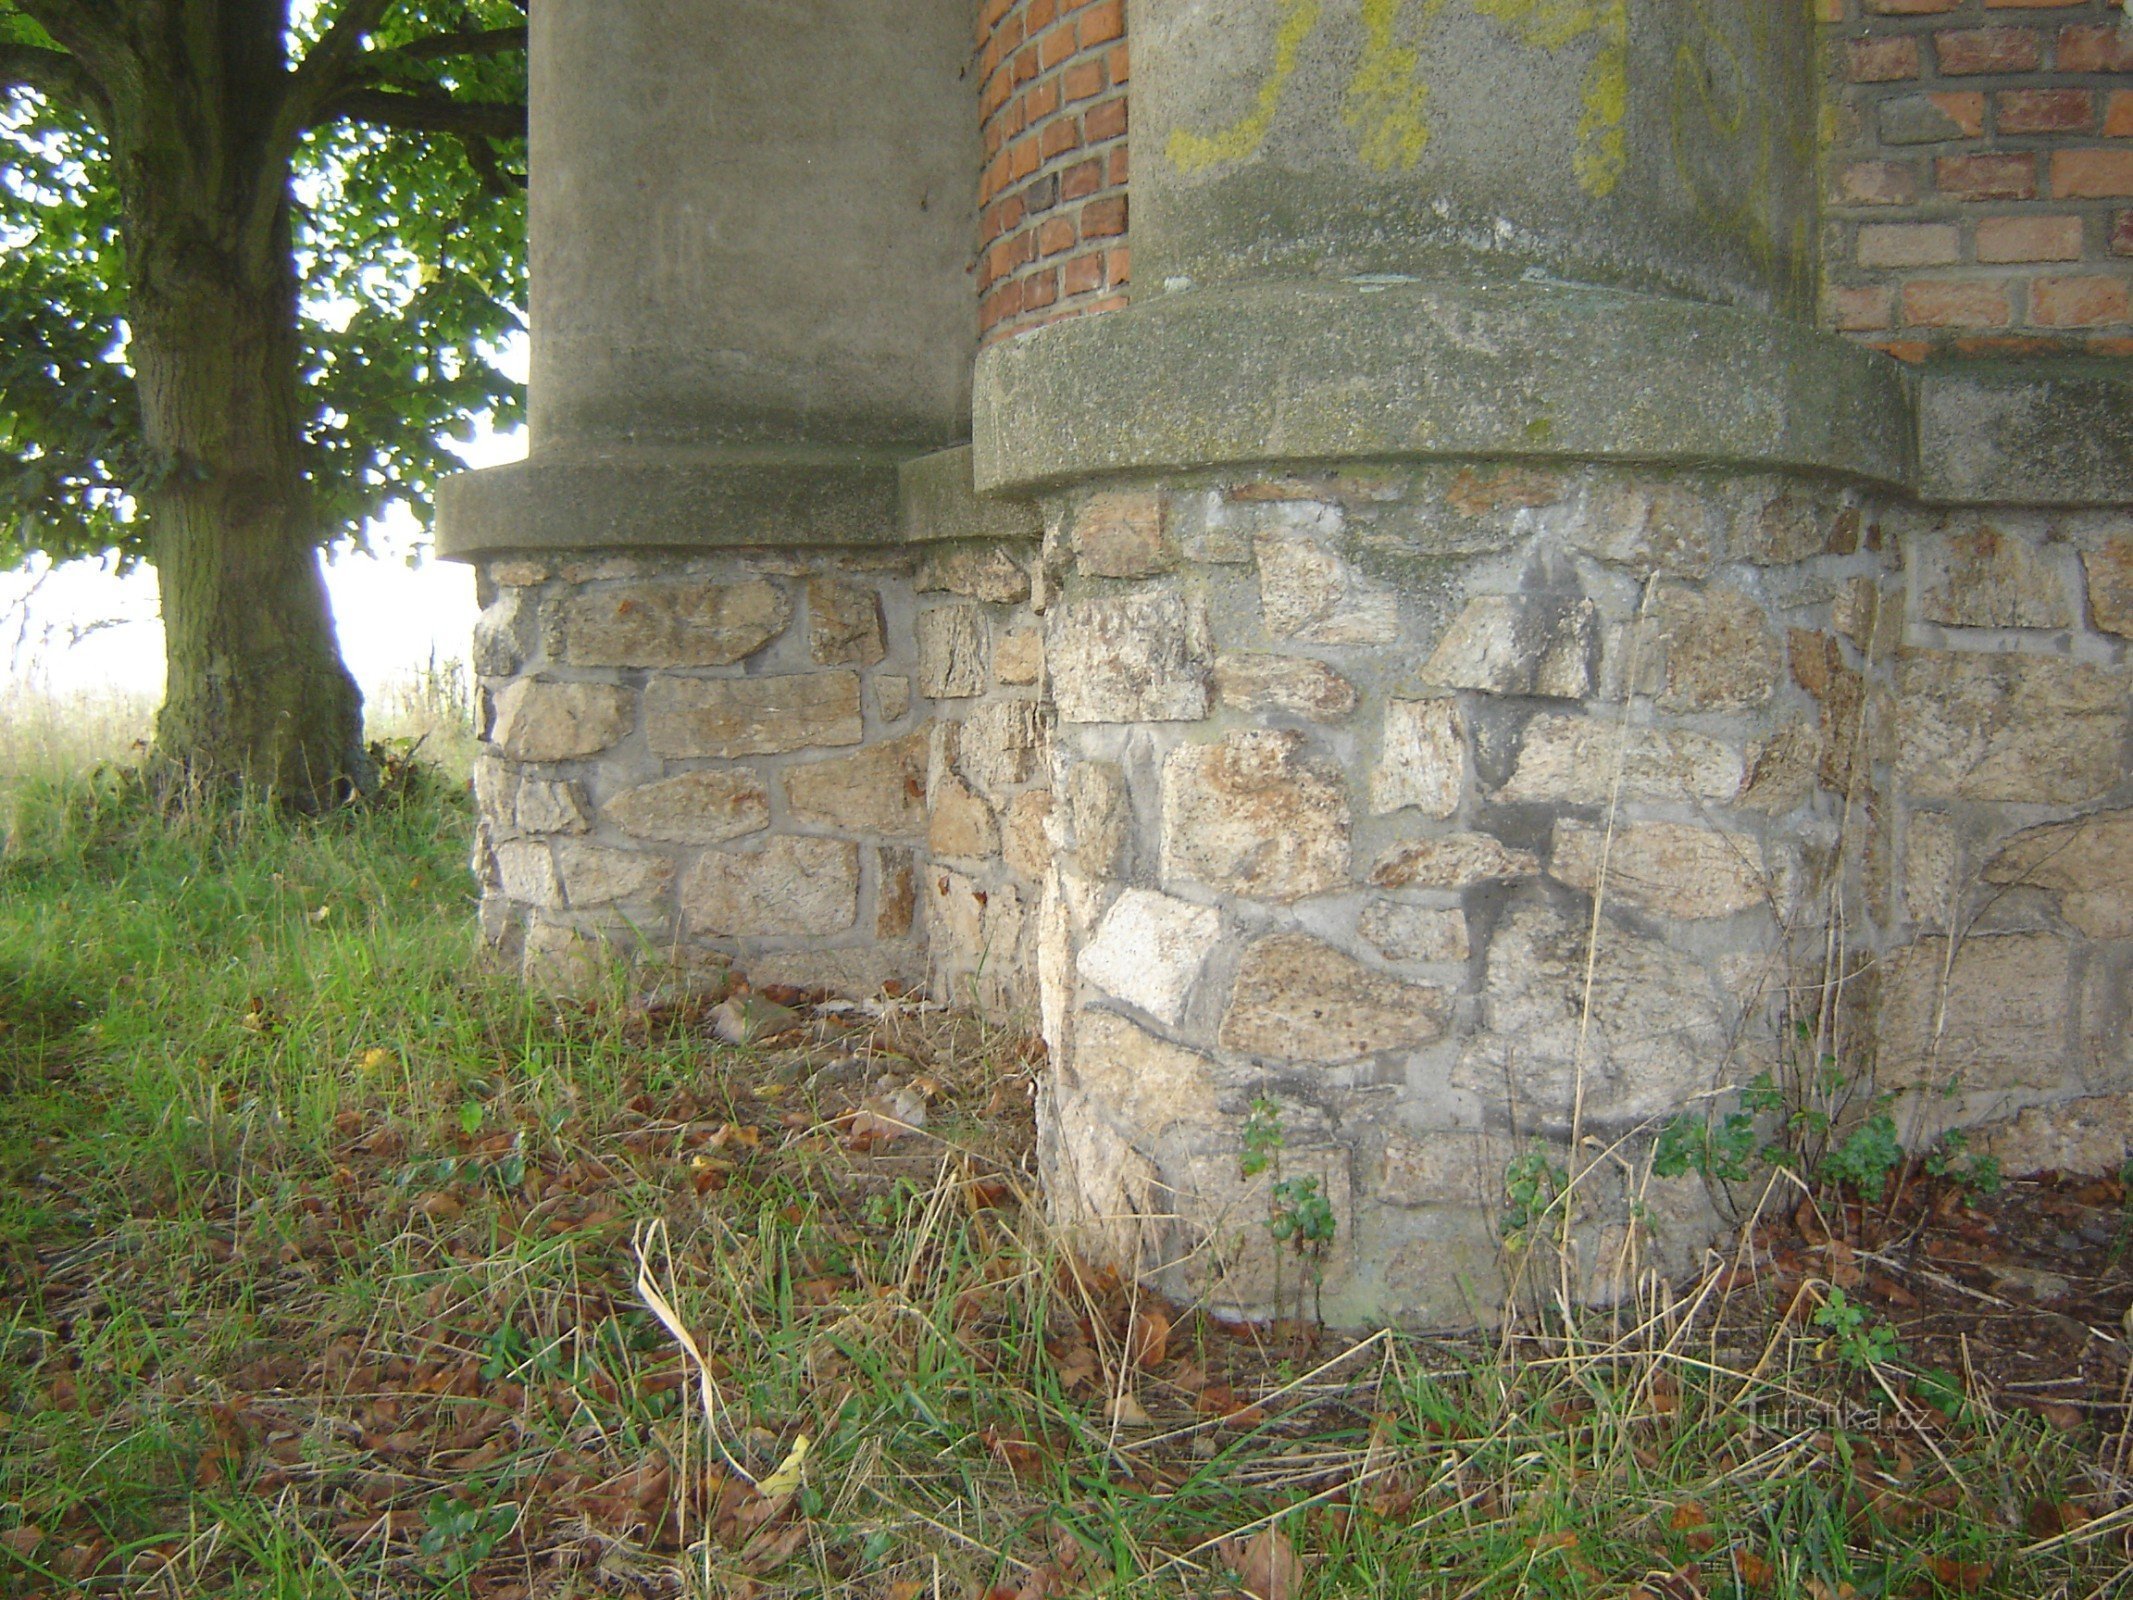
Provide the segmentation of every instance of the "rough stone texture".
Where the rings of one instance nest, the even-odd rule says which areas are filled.
[[[907,676],[875,675],[873,681],[877,708],[882,721],[890,723],[900,721],[909,713],[912,700],[911,682]]]
[[[582,785],[572,781],[526,778],[517,788],[514,811],[517,826],[526,832],[576,834],[590,831],[591,820]]]
[[[1742,753],[1708,736],[1676,728],[1627,726],[1615,718],[1544,714],[1528,723],[1515,770],[1496,796],[1505,802],[1609,803],[1619,766],[1623,799],[1673,801],[1731,801],[1741,789],[1744,776]]]
[[[498,693],[492,741],[504,756],[523,761],[559,761],[593,755],[614,745],[629,732],[634,722],[634,693],[627,688],[597,683],[560,683],[520,678]]]
[[[1052,791],[1039,789],[1026,792],[1015,797],[1006,808],[1002,825],[1002,857],[1011,871],[1028,880],[1042,881],[1051,863],[1048,823],[1053,803]]]
[[[791,617],[791,601],[778,587],[760,580],[727,584],[690,580],[664,580],[582,591],[555,602],[549,616],[551,655],[577,666],[642,667],[703,667],[732,665],[755,652],[783,632]]]
[[[473,672],[480,677],[511,677],[519,672],[536,647],[538,638],[538,612],[532,598],[521,588],[505,587],[495,601],[481,612],[473,628],[470,653]]]
[[[2061,914],[2070,925],[2093,939],[2133,939],[2133,810],[2116,810],[2032,829],[2013,837],[1987,865],[1984,876],[1989,883],[2028,885],[2061,894]]]
[[[1905,656],[1897,668],[1898,778],[1909,794],[1921,798],[2073,804],[2093,799],[2117,784],[2124,774],[2130,678],[2124,671],[2038,656],[1921,651]]]
[[[1661,589],[1654,607],[1665,658],[1664,686],[1658,704],[1671,711],[1739,710],[1761,705],[1772,697],[1784,668],[1778,641],[1761,606],[1738,590],[1722,587],[1699,589],[1670,584]]]
[[[973,708],[960,727],[957,767],[976,789],[998,807],[1006,804],[1014,788],[1029,781],[1040,767],[1045,740],[1045,724],[1042,709],[1033,701],[995,700]]]
[[[1152,576],[1169,569],[1174,562],[1165,537],[1163,499],[1150,491],[1105,491],[1089,497],[1073,522],[1073,549],[1082,572],[1091,576],[1128,579]]]
[[[1472,600],[1451,624],[1422,668],[1419,680],[1425,685],[1472,689],[1494,694],[1583,699],[1590,693],[1597,636],[1596,612],[1588,599],[1542,596],[1483,596]]]
[[[1539,858],[1530,851],[1510,848],[1490,834],[1463,832],[1400,844],[1386,851],[1372,867],[1369,880],[1380,887],[1461,889],[1486,881],[1535,876],[1541,871]]]
[[[1907,819],[1904,848],[1903,891],[1905,911],[1912,922],[1921,927],[1946,929],[1960,906],[1965,885],[1965,851],[1959,830],[1951,818],[1938,813],[1913,811]]]
[[[663,857],[570,839],[556,845],[556,864],[570,905],[577,909],[648,898],[662,892],[673,878],[673,864]]]
[[[995,640],[993,667],[996,680],[1003,686],[1029,686],[1038,684],[1042,679],[1044,667],[1043,635],[1038,629],[1026,627],[1006,631]]]
[[[916,910],[916,865],[913,853],[909,850],[886,848],[877,851],[878,873],[875,916],[875,938],[882,941],[900,940],[910,934],[914,926]]]
[[[1174,1027],[1181,1021],[1195,984],[1222,931],[1219,911],[1144,889],[1127,889],[1104,914],[1091,940],[1079,951],[1077,970],[1084,981]]]
[[[856,919],[859,878],[859,847],[847,841],[774,835],[756,852],[705,851],[688,873],[681,888],[685,921],[692,931],[721,938],[793,938],[828,935],[849,929]]]
[[[987,682],[989,657],[987,626],[981,610],[976,604],[955,604],[936,607],[920,613],[917,623],[919,693],[929,698],[967,698],[983,693]]]
[[[1125,598],[1084,600],[1063,605],[1055,614],[1046,647],[1059,714],[1067,722],[1197,721],[1207,713],[1212,659],[1203,621],[1196,617],[1183,596],[1168,591]]]
[[[1607,860],[1605,900],[1664,916],[1692,920],[1729,916],[1776,900],[1779,888],[1766,868],[1762,848],[1754,836],[1688,824],[1660,822],[1619,824],[1612,833],[1600,826],[1567,819],[1556,823],[1549,873],[1559,881],[1590,894],[1598,886],[1603,850]]]
[[[1389,900],[1376,900],[1365,909],[1358,922],[1359,935],[1388,960],[1403,962],[1465,962],[1471,953],[1466,915],[1459,909],[1426,908]]]
[[[2063,575],[2046,553],[1986,522],[1966,529],[1914,537],[1908,549],[1919,615],[1926,621],[1964,627],[2065,628],[2075,621]]]
[[[2082,553],[2090,612],[2096,628],[2125,638],[2133,638],[2133,537],[2116,537]]]
[[[564,903],[551,849],[546,842],[532,840],[511,840],[495,845],[494,857],[503,892],[519,905],[559,909]]]
[[[2117,1176],[2133,1151],[2133,1095],[2121,1093],[2094,1096],[2028,1108],[2012,1118],[1981,1130],[1972,1139],[1978,1153],[1996,1158],[2009,1176],[2025,1176],[2046,1171],[2085,1176]]]
[[[1088,761],[1077,763],[1070,771],[1067,792],[1075,859],[1081,870],[1099,879],[1119,871],[1133,821],[1122,771],[1113,763]]]
[[[1821,781],[1832,790],[1849,793],[1864,731],[1862,716],[1866,707],[1866,678],[1847,664],[1841,647],[1834,635],[1796,628],[1788,633],[1788,653],[1792,678],[1815,700],[1818,710],[1818,768]]]
[[[789,813],[803,825],[901,837],[919,838],[927,831],[926,802],[930,730],[923,728],[901,737],[869,745],[851,755],[788,767],[783,780]]]
[[[1424,1045],[1443,1035],[1449,1015],[1449,997],[1442,988],[1409,983],[1379,972],[1330,945],[1304,934],[1281,934],[1255,941],[1244,953],[1218,1035],[1223,1048],[1271,1060],[1331,1065],[1384,1051]]]
[[[1960,1092],[2050,1087],[2068,1070],[2072,956],[2065,940],[2045,933],[1962,938],[1950,962],[1946,938],[1921,938],[1894,958],[1883,983],[1876,1064],[1877,1082],[1884,1089],[1955,1087]]]
[[[1031,985],[1023,959],[1024,912],[1020,892],[1013,884],[995,882],[989,887],[961,871],[936,868],[924,875],[928,899],[927,925],[933,989],[941,997],[993,1017],[1025,1024]]]
[[[1860,516],[1855,508],[1833,511],[1810,496],[1786,490],[1763,502],[1737,525],[1735,536],[1736,555],[1757,565],[1788,565],[1856,544]]]
[[[1747,774],[1736,802],[1742,808],[1782,816],[1807,802],[1814,793],[1820,774],[1821,742],[1816,729],[1803,721],[1790,721],[1750,746],[1746,758]]]
[[[602,808],[603,818],[624,831],[646,839],[687,844],[720,844],[766,828],[770,820],[768,789],[753,772],[729,769],[691,772],[628,789],[608,800]]]
[[[920,591],[943,590],[971,599],[997,604],[1018,604],[1028,599],[1032,591],[1028,570],[1007,551],[996,544],[958,544],[930,553],[919,583]]]
[[[1451,1206],[1491,1209],[1497,1206],[1503,1186],[1505,1166],[1515,1152],[1509,1144],[1472,1131],[1414,1131],[1395,1128],[1383,1141],[1370,1194],[1386,1203],[1402,1207]]]
[[[1695,1094],[1713,1087],[1725,1072],[1727,1029],[1707,973],[1691,959],[1604,916],[1592,972],[1590,1027],[1582,1034],[1586,1116],[1595,1124],[1612,1126],[1677,1110]],[[1589,923],[1546,905],[1522,902],[1509,911],[1490,944],[1483,992],[1485,1029],[1465,1049],[1453,1080],[1495,1106],[1506,1104],[1519,1127],[1560,1130],[1568,1127],[1579,1081],[1581,1019],[1585,1011]]]
[[[936,762],[929,784],[927,842],[936,856],[968,860],[987,859],[999,853],[998,827],[991,807],[964,783],[953,769]]]
[[[1646,573],[1654,572],[1681,577],[1700,577],[1708,573],[1723,537],[1718,515],[1708,497],[1681,483],[1610,485],[1597,493],[1590,517],[1569,524],[1571,541],[1600,559]]]
[[[788,752],[812,747],[854,745],[863,739],[859,675],[846,670],[756,678],[654,678],[645,691],[646,736],[654,753],[667,758],[726,757]]]
[[[1257,899],[1285,902],[1345,887],[1349,873],[1350,814],[1345,785],[1337,768],[1310,755],[1303,734],[1284,731],[1239,731],[1214,744],[1181,746],[1165,759],[1162,776],[1161,875],[1164,884],[1188,882]]]
[[[1241,1150],[1231,1141],[1205,1143],[1180,1164],[1184,1173],[1168,1208],[1181,1218],[1173,1248],[1181,1265],[1174,1275],[1181,1297],[1265,1313],[1272,1305],[1279,1287],[1292,1310],[1302,1290],[1295,1256],[1273,1239],[1266,1225],[1274,1176],[1269,1172],[1247,1179],[1240,1173]],[[1355,1265],[1356,1210],[1349,1150],[1344,1145],[1311,1143],[1292,1138],[1281,1153],[1284,1178],[1314,1177],[1335,1218],[1335,1233],[1321,1264],[1330,1312]]]
[[[1236,652],[1219,655],[1213,667],[1213,684],[1217,698],[1227,707],[1245,713],[1284,713],[1321,721],[1337,721],[1353,712],[1358,702],[1357,690],[1349,681],[1324,663],[1310,658],[1255,652]]]
[[[1381,644],[1396,640],[1400,629],[1395,593],[1358,574],[1339,551],[1340,515],[1333,507],[1315,507],[1310,521],[1260,532],[1253,545],[1259,571],[1262,614],[1270,636],[1323,645]]]
[[[1465,723],[1455,699],[1395,700],[1387,704],[1378,760],[1370,775],[1370,802],[1373,813],[1384,814],[1411,807],[1430,817],[1448,817],[1458,809],[1465,790],[1467,760]]]
[[[816,578],[807,584],[808,626],[811,656],[816,665],[871,667],[881,662],[886,656],[885,628],[878,591],[873,587],[831,578]]]

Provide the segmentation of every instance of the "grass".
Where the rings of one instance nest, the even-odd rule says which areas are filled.
[[[1089,1595],[1436,1596],[2106,1596],[2127,1583],[2120,1483],[2088,1439],[1950,1378],[1920,1381],[1855,1308],[1810,1283],[1791,1318],[1717,1275],[1680,1296],[1463,1339],[1226,1326],[1077,1265],[1046,1228],[1029,1157],[1036,1054],[1024,1040],[909,1001],[848,1008],[610,986],[584,1002],[544,1003],[481,964],[463,858],[471,822],[458,782],[416,765],[373,808],[300,823],[257,810],[162,815],[124,770],[73,763],[0,779],[0,1595],[340,1596],[849,1595],[872,1600]],[[736,1018],[771,1036],[733,1046]]]

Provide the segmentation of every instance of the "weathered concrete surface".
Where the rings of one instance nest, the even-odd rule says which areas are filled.
[[[2124,360],[1944,363],[1925,370],[1918,382],[1919,496],[1930,503],[2072,506],[2133,504],[2133,380]]]

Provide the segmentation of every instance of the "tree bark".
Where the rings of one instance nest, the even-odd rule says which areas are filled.
[[[341,660],[318,559],[323,530],[303,468],[296,282],[292,262],[286,157],[259,130],[267,83],[225,55],[218,73],[151,84],[114,136],[129,270],[130,359],[136,374],[151,477],[142,490],[166,633],[167,686],[155,736],[159,757],[198,779],[263,789],[301,810],[328,807],[368,785],[359,692]]]

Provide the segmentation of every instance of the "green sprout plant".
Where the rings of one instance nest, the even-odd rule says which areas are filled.
[[[1283,1294],[1282,1257],[1284,1248],[1298,1257],[1300,1271],[1311,1283],[1314,1318],[1323,1323],[1322,1294],[1325,1258],[1337,1232],[1337,1217],[1317,1175],[1282,1176],[1281,1157],[1287,1139],[1279,1105],[1262,1094],[1251,1102],[1242,1133],[1241,1175],[1248,1180],[1264,1175],[1270,1177],[1266,1226],[1276,1245],[1274,1261],[1274,1305],[1278,1316]],[[1298,1310],[1301,1314],[1302,1284],[1298,1285]]]

